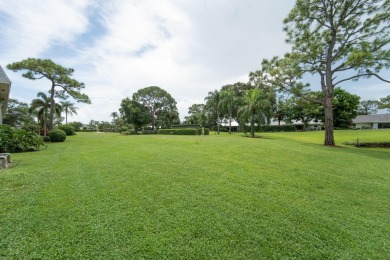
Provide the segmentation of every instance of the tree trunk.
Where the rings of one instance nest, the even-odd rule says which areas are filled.
[[[231,134],[231,126],[232,116],[230,112],[229,119],[229,134]]]
[[[55,86],[55,85],[53,81],[52,80],[52,85],[50,93],[50,103],[49,120],[49,131],[53,129],[54,125],[53,126],[54,116],[54,98],[55,90],[54,92]]]
[[[334,136],[333,117],[333,96],[329,95],[329,93],[325,92],[324,108],[325,118],[325,136],[324,145],[329,146],[335,146]]]
[[[220,134],[220,119],[218,111],[217,112],[218,116],[217,114],[217,133]]]
[[[251,124],[251,133],[253,139],[255,136],[254,121],[254,116],[252,113]]]

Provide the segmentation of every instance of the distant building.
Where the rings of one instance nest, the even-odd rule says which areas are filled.
[[[390,114],[380,114],[376,115],[359,115],[354,119],[352,121],[354,127],[358,129],[390,129]]]
[[[6,115],[7,106],[10,90],[11,86],[11,82],[5,73],[1,66],[0,67],[0,103],[1,107],[0,112],[0,125],[2,124],[2,120]]]
[[[305,130],[321,130],[321,126],[324,124],[320,121],[315,122],[314,120],[311,121],[307,123],[307,129]],[[297,131],[298,130],[303,130],[304,128],[304,123],[301,123],[303,122],[299,120],[295,120],[288,124],[283,121],[280,122],[281,127],[283,125],[294,125]],[[274,121],[269,124],[273,126],[278,126],[279,124],[279,122],[275,121]]]

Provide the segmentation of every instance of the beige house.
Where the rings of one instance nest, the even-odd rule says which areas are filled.
[[[11,86],[11,82],[5,73],[1,66],[0,67],[0,103],[1,107],[0,112],[0,126],[2,123],[2,121],[6,114],[8,100]]]
[[[376,115],[359,115],[354,119],[352,120],[353,126],[357,129],[390,129],[390,114],[380,114]]]

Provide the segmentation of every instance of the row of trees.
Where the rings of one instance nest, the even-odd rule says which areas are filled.
[[[46,131],[48,128],[50,105],[50,99],[48,95],[40,91],[37,95],[38,98],[32,100],[30,105],[26,103],[19,101],[15,99],[9,99],[8,102],[7,114],[3,122],[8,125],[15,127],[23,127],[27,129],[43,129],[44,133],[44,136],[46,136]],[[66,124],[68,123],[67,118],[71,115],[77,114],[77,108],[74,103],[67,100],[55,103],[55,109],[54,120],[53,125],[61,125],[64,119]],[[66,117],[61,117],[64,115]]]
[[[249,123],[252,136],[254,135],[254,126],[258,125],[268,124],[272,121],[278,121],[279,126],[281,122],[291,123],[296,120],[301,121],[304,125],[304,130],[310,121],[324,121],[324,110],[322,105],[294,95],[284,95],[278,92],[277,88],[268,88],[261,84],[257,84],[253,77],[247,84],[239,83],[223,86],[220,90],[216,90],[209,92],[204,104],[194,104],[190,107],[188,113],[190,115],[185,118],[185,123],[190,124],[197,124],[215,129],[219,134],[219,128],[223,119],[227,119],[230,123],[233,119],[240,124],[241,128],[245,128]],[[335,127],[344,128],[350,126],[352,120],[359,112],[359,108],[364,102],[359,103],[361,97],[351,94],[340,88],[336,88],[335,93],[333,110]],[[312,99],[322,99],[322,93],[319,91],[306,94]],[[229,132],[231,132],[231,124],[229,124]]]

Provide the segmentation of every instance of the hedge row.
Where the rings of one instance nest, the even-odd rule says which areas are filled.
[[[260,132],[295,132],[296,130],[295,126],[293,125],[283,125],[279,126],[271,125],[260,126]]]
[[[185,129],[162,129],[158,130],[157,134],[168,135],[201,135],[202,133],[202,128],[195,129],[195,128],[189,128]],[[204,128],[204,135],[209,135],[209,130],[208,128]]]

